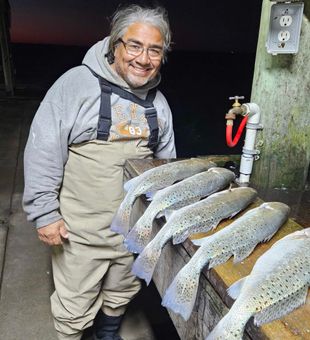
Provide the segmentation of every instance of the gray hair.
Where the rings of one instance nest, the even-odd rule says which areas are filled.
[[[110,40],[109,45],[109,54],[114,54],[115,47],[119,40],[125,33],[129,26],[137,22],[149,24],[158,28],[163,38],[164,42],[164,56],[163,60],[165,61],[167,52],[170,50],[171,34],[167,12],[164,8],[159,6],[154,8],[146,7],[141,7],[143,6],[133,4],[127,7],[122,8],[116,11],[113,16],[111,24]]]

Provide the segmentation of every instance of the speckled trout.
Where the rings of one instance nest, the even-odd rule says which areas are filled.
[[[236,300],[230,310],[209,335],[206,339],[208,340],[237,339],[242,340],[244,329],[248,320],[253,316],[255,325],[259,326],[282,317],[295,309],[305,303],[310,283],[310,228],[292,233],[276,242],[273,246],[258,259],[253,268],[250,275],[238,281],[229,288],[228,292],[230,296]]]
[[[190,177],[173,185],[161,190],[156,193],[147,209],[128,234],[124,242],[128,250],[135,253],[140,253],[148,243],[150,239],[152,231],[152,224],[155,217],[160,217],[170,211],[175,210],[198,201],[202,198],[207,196],[228,186],[235,178],[235,174],[231,171],[224,168],[215,167],[208,170]]]
[[[290,209],[286,204],[278,202],[262,203],[259,207],[250,210],[223,229],[212,235],[201,239],[191,241],[200,247],[188,263],[182,269],[177,275],[167,290],[163,299],[162,305],[169,308],[175,312],[180,314],[187,321],[190,316],[195,303],[200,274],[203,268],[207,265],[209,269],[225,262],[232,256],[234,256],[234,262],[240,262],[251,254],[258,243],[269,241],[272,237],[284,223],[288,217]]]
[[[257,192],[253,188],[241,187],[222,191],[211,195],[203,200],[182,208],[174,212],[165,224],[150,243],[145,248],[135,261],[133,265],[133,273],[144,280],[149,284],[157,262],[160,256],[162,249],[167,242],[172,238],[174,245],[182,242],[191,234],[202,232],[206,232],[216,227],[221,220],[235,215],[251,203],[257,196]]]
[[[178,181],[191,176],[200,172],[205,171],[212,167],[216,166],[216,164],[205,159],[201,158],[193,158],[169,163],[151,169],[132,179],[125,183],[124,188],[127,192],[124,199],[115,215],[111,224],[111,230],[120,234],[126,235],[131,226],[130,225],[130,218],[133,205],[137,197],[143,194],[147,194],[164,188]]]

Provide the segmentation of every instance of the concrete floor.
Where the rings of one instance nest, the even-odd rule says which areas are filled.
[[[51,318],[49,298],[53,290],[49,249],[39,241],[32,225],[27,221],[21,205],[23,186],[23,152],[33,114],[39,104],[39,100],[26,98],[0,99],[0,222],[0,276],[1,288],[0,311],[0,338],[7,340],[57,340]],[[125,340],[149,340],[164,339],[174,340],[179,339],[165,309],[160,306],[160,299],[155,287],[143,288],[141,294],[133,301],[128,310],[121,330],[121,334]],[[91,328],[84,333],[83,340],[91,339]]]

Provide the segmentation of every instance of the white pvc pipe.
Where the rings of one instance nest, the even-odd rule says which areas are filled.
[[[248,119],[246,127],[246,132],[245,141],[243,149],[243,153],[241,157],[240,170],[240,175],[237,181],[240,184],[244,184],[244,185],[249,183],[250,176],[252,172],[253,165],[255,153],[255,142],[256,138],[257,128],[259,128],[260,116],[260,110],[258,105],[254,103],[249,103],[241,105],[246,108],[246,112],[248,115]]]

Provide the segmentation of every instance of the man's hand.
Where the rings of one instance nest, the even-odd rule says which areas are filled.
[[[63,219],[62,219],[43,227],[37,229],[39,239],[45,243],[49,245],[59,245],[63,244],[63,239],[68,239],[68,233],[64,223]]]

